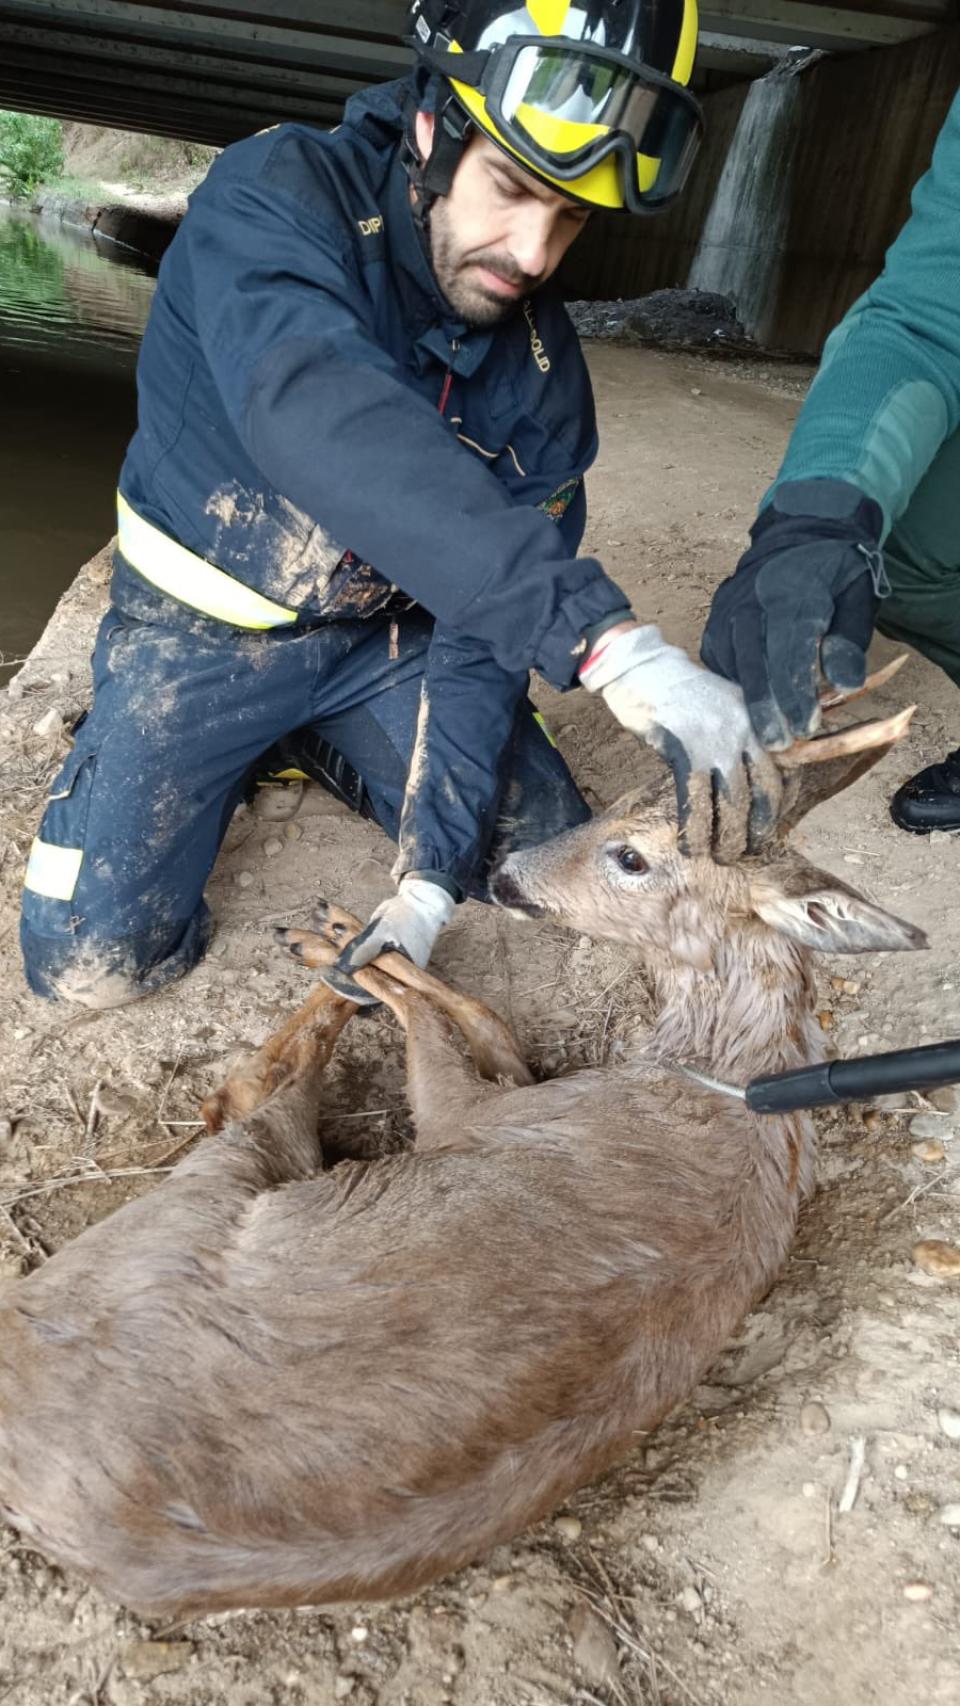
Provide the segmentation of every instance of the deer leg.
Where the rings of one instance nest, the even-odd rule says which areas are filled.
[[[232,1072],[223,1085],[203,1102],[201,1112],[209,1133],[217,1133],[226,1123],[246,1118],[283,1084],[307,1070],[319,1077],[328,1062],[334,1046],[344,1026],[357,1010],[354,1005],[339,998],[323,984],[318,984],[305,1002],[251,1057]]]
[[[531,1084],[533,1079],[512,1033],[503,1020],[482,1003],[453,989],[433,974],[415,966],[401,954],[390,952],[380,956],[375,966],[409,989],[425,996],[445,1013],[462,1031],[480,1076],[495,1081],[505,1080],[520,1086]],[[310,966],[319,967],[332,962],[326,945],[334,946],[338,954],[362,927],[357,919],[347,912],[328,904],[320,915],[320,932],[281,928],[277,934],[294,955]]]
[[[454,1146],[461,1149],[487,1146],[487,1140],[469,1130],[465,1123],[483,1104],[504,1094],[504,1087],[479,1077],[474,1065],[462,1055],[462,1036],[453,1022],[428,998],[371,965],[352,974],[363,989],[387,1005],[406,1032],[407,1096],[417,1133],[418,1149]],[[340,949],[315,937],[311,950],[312,964],[332,964]],[[408,966],[403,956],[392,956]]]

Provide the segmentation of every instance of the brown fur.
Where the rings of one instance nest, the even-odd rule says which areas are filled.
[[[674,823],[663,802],[626,801],[583,829],[507,861],[499,880],[502,900],[636,946],[655,972],[661,1012],[649,1046],[624,1069],[590,1069],[544,1084],[505,1088],[479,1079],[429,998],[366,972],[408,1027],[408,1091],[418,1133],[415,1152],[321,1171],[316,1129],[322,1067],[346,1012],[329,996],[285,1036],[293,1072],[263,1105],[201,1144],[157,1190],[92,1228],[7,1293],[0,1308],[0,1505],[33,1544],[139,1612],[173,1618],[201,1611],[392,1596],[415,1589],[507,1540],[623,1455],[691,1390],[785,1260],[802,1194],[813,1186],[813,1133],[807,1118],[763,1119],[676,1072],[677,1059],[736,1080],[817,1057],[804,932],[852,933],[860,946],[916,947],[919,935],[783,853],[728,869],[678,855]],[[629,844],[644,854],[649,871],[625,882],[609,850]],[[284,1076],[275,1050],[263,1071]]]

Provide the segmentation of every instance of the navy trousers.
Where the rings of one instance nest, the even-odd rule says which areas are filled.
[[[203,954],[212,930],[203,890],[230,819],[260,758],[277,739],[309,723],[361,774],[374,817],[393,840],[397,838],[408,767],[415,736],[421,682],[432,623],[420,609],[400,615],[390,644],[390,618],[340,621],[303,633],[241,634],[214,624],[202,632],[131,620],[112,608],[101,624],[93,657],[94,704],[49,795],[23,897],[21,940],[27,980],[36,994],[104,1007],[131,1000],[188,971]],[[503,764],[503,817],[491,848],[491,859],[546,839],[591,816],[563,761],[524,701]]]

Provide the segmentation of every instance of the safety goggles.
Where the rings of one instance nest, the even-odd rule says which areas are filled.
[[[512,37],[487,55],[477,86],[485,99],[487,114],[507,143],[532,166],[576,191],[575,182],[611,155],[617,155],[624,206],[633,214],[660,210],[680,193],[701,142],[704,121],[699,103],[685,87],[653,69],[642,66],[611,50],[558,38]],[[479,54],[450,55],[448,76],[460,77],[460,63],[481,58]]]

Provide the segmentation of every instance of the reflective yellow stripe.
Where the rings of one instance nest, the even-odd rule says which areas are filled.
[[[561,35],[566,18],[571,8],[571,0],[528,0],[526,9],[543,35],[548,37]]]
[[[60,900],[70,900],[74,894],[83,858],[83,850],[57,846],[43,841],[37,836],[32,844],[24,880],[24,887],[39,895]]]
[[[534,710],[534,720],[539,726],[546,739],[552,747],[557,748],[558,743],[552,734],[541,712]]]
[[[149,582],[181,603],[203,614],[242,628],[262,630],[296,621],[298,613],[273,602],[187,549],[138,515],[119,492],[117,496],[118,546],[125,560]]]
[[[698,34],[698,10],[696,0],[685,0],[683,16],[676,55],[672,71],[673,78],[685,86],[689,84],[694,65]]]

